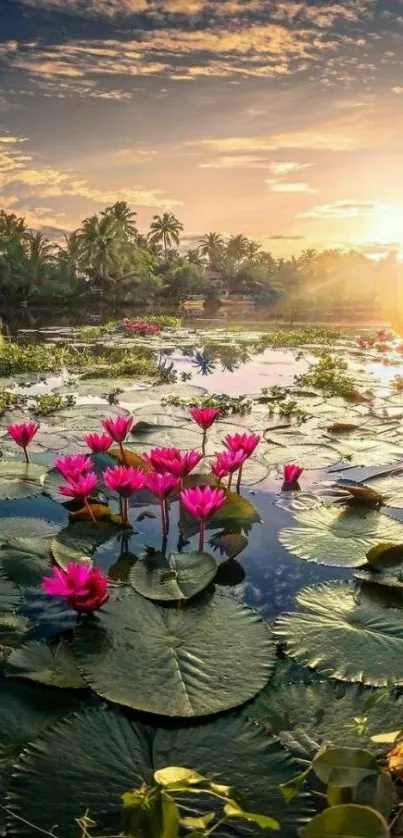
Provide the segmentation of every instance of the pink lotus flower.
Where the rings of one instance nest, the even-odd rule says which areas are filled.
[[[202,455],[205,456],[206,443],[207,439],[207,429],[211,427],[211,426],[221,413],[221,409],[217,408],[211,408],[207,407],[203,408],[199,408],[195,407],[195,408],[190,409],[190,413],[195,422],[196,422],[203,431],[202,442]]]
[[[44,578],[41,587],[50,596],[65,598],[70,608],[80,613],[90,613],[100,608],[110,598],[107,592],[108,582],[107,578],[100,570],[76,563],[69,563],[66,570],[54,567],[52,571],[53,576]]]
[[[216,455],[216,462],[211,464],[211,470],[214,476],[220,479],[229,475],[228,490],[231,488],[232,476],[235,471],[239,470],[237,489],[238,491],[240,487],[241,473],[242,467],[248,456],[240,449],[235,452],[227,451],[222,452]]]
[[[203,550],[204,542],[205,523],[208,518],[222,507],[226,500],[226,494],[224,490],[220,488],[213,488],[209,486],[203,486],[183,490],[180,495],[180,500],[182,504],[191,516],[197,518],[200,522],[199,551]]]
[[[168,474],[151,473],[145,475],[145,485],[153,494],[161,500],[166,498],[179,486],[179,481],[175,476]]]
[[[60,472],[67,481],[75,481],[82,475],[90,471],[94,467],[88,455],[68,455],[55,461],[54,465]]]
[[[288,464],[283,466],[283,490],[297,487],[298,481],[304,470],[303,468],[296,465]]]
[[[169,514],[168,497],[179,485],[180,481],[174,476],[170,474],[160,474],[155,472],[146,475],[146,486],[160,501],[161,513],[161,517],[163,537],[165,538],[169,530]]]
[[[239,451],[243,451],[246,457],[250,457],[255,450],[261,438],[260,436],[253,434],[240,434],[238,433],[233,435],[227,435],[224,440],[224,446],[230,451],[234,453]]]
[[[92,452],[95,453],[106,452],[111,446],[113,441],[111,437],[106,434],[102,434],[93,433],[82,437]]]
[[[112,439],[112,440],[120,445],[124,442],[133,424],[133,417],[119,416],[115,418],[113,417],[101,420],[101,424],[106,432]]]
[[[124,498],[128,498],[145,486],[145,473],[139,469],[131,467],[117,465],[117,466],[107,468],[103,473],[103,478],[106,485]]]
[[[221,408],[208,408],[210,407],[199,408],[195,407],[195,408],[190,409],[190,413],[194,420],[203,430],[208,430],[214,422],[221,413]]]
[[[21,424],[9,425],[7,429],[8,432],[17,445],[23,448],[26,462],[28,463],[29,459],[27,451],[27,447],[31,442],[36,434],[40,426],[39,423],[33,422],[25,422]]]
[[[167,466],[167,462],[169,461],[179,453],[179,449],[173,448],[156,448],[151,450],[148,454],[143,454],[143,458],[154,471],[160,474],[164,474],[170,472]]]
[[[82,474],[74,480],[70,480],[69,486],[60,486],[59,491],[62,495],[85,502],[86,499],[93,493],[97,486],[97,477],[94,472],[90,472],[87,474]]]

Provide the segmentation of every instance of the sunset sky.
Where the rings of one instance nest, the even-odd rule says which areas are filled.
[[[81,219],[118,200],[127,200],[138,213],[138,227],[145,231],[153,214],[171,209],[185,225],[184,245],[190,246],[206,232],[241,233],[260,242],[277,256],[295,254],[308,247],[358,247],[369,255],[394,251],[403,255],[403,0],[149,0],[0,0],[0,207],[26,216],[29,225],[55,238],[79,225]]]

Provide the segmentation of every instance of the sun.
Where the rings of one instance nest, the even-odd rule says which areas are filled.
[[[376,242],[380,244],[388,244],[395,243],[402,244],[403,249],[403,206],[386,206],[377,210],[367,236],[368,240]]]

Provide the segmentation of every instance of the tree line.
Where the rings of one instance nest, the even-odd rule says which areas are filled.
[[[182,223],[170,212],[154,216],[146,235],[137,228],[137,214],[122,200],[96,214],[84,219],[79,228],[66,236],[63,244],[52,243],[42,233],[29,230],[23,217],[0,210],[0,301],[3,306],[11,304],[72,304],[85,298],[98,299],[115,306],[124,305],[140,306],[159,303],[171,306],[198,295],[212,306],[224,296],[238,295],[250,298],[262,305],[277,303],[293,306],[304,305],[318,307],[374,305],[381,283],[384,287],[397,265],[392,257],[377,263],[356,251],[306,250],[298,257],[276,258],[257,243],[240,234],[226,237],[215,231],[201,237],[193,248],[183,252],[181,248]]]

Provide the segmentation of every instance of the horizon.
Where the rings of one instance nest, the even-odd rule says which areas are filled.
[[[307,249],[357,250],[374,259],[393,253],[403,259],[403,144],[402,135],[403,0],[343,0],[339,2],[262,0],[39,0],[0,0],[2,31],[0,38],[0,207],[25,217],[29,226],[53,239],[80,226],[81,220],[118,200],[126,200],[136,212],[140,232],[146,231],[154,214],[172,211],[185,226],[182,248],[190,247],[207,232],[216,231],[228,235],[241,233],[278,257],[294,256]]]

